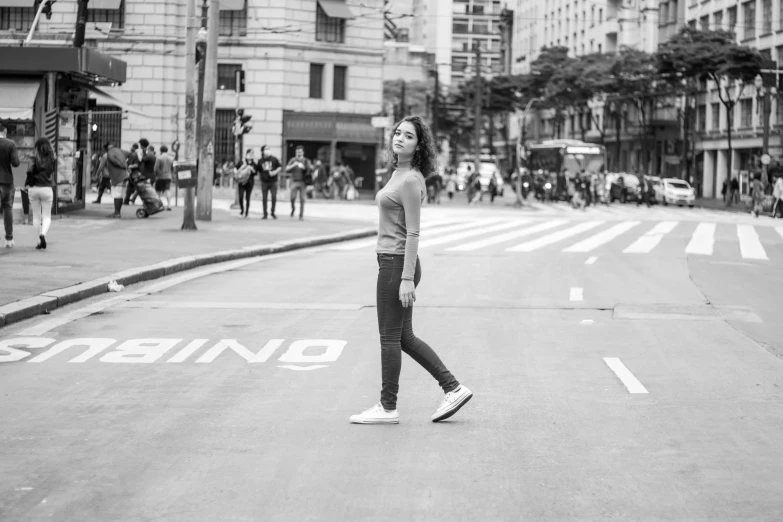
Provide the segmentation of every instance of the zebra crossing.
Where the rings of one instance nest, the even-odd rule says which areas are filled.
[[[544,251],[565,254],[592,254],[605,249],[631,257],[662,252],[706,257],[715,255],[717,245],[723,253],[734,252],[744,260],[766,261],[783,259],[783,226],[774,227],[737,223],[723,223],[668,220],[658,222],[652,221],[579,220],[555,218],[484,218],[460,222],[434,220],[423,223],[419,245],[420,251],[440,246],[444,252],[457,254],[470,252],[520,254]],[[376,244],[376,237],[337,245],[329,249],[337,251],[372,251]]]

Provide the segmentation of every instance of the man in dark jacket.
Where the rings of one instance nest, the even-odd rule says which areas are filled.
[[[123,202],[123,195],[127,189],[129,175],[127,165],[126,154],[110,142],[105,145],[107,152],[107,156],[106,169],[108,170],[112,189],[112,195],[114,200],[115,212],[106,217],[113,218],[121,218],[121,209]]]
[[[20,162],[15,142],[6,138],[7,132],[6,128],[0,123],[0,206],[2,209],[5,232],[5,248],[14,248],[13,231],[13,207],[15,190],[13,172],[12,168],[20,166]]]
[[[282,169],[282,165],[278,159],[269,153],[268,147],[265,145],[261,147],[261,159],[258,163],[258,167],[261,183],[263,211],[263,215],[262,219],[267,219],[267,208],[268,197],[271,192],[271,215],[273,219],[277,219],[275,214],[279,174]]]

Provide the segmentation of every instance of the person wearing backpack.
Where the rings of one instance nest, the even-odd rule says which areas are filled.
[[[249,210],[252,191],[254,187],[254,178],[257,172],[258,167],[254,159],[254,153],[252,149],[247,149],[245,159],[238,164],[235,178],[238,183],[238,187],[240,210],[240,216],[247,218]]]

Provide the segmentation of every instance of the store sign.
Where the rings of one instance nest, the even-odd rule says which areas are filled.
[[[566,154],[578,154],[599,155],[603,153],[600,147],[580,146],[569,146],[566,150]]]
[[[338,360],[348,342],[342,340],[316,339],[291,341],[286,350],[282,350],[286,339],[271,339],[261,346],[253,342],[243,343],[235,339],[222,339],[214,341],[207,339],[196,339],[188,341],[176,338],[150,338],[119,341],[112,338],[77,338],[58,341],[52,338],[34,337],[20,337],[0,341],[0,363],[24,362],[34,364],[65,361],[78,364],[89,362],[116,364],[188,363],[207,364],[221,360],[239,359],[252,364],[265,363],[278,353],[279,367],[294,370],[305,371],[323,368]]]
[[[392,118],[388,116],[375,116],[371,118],[371,126],[374,128],[390,128],[393,124]]]

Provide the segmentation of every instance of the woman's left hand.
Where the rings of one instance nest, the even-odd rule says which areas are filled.
[[[402,280],[400,286],[399,293],[399,297],[403,307],[412,306],[416,299],[415,294],[415,286],[413,280]]]

